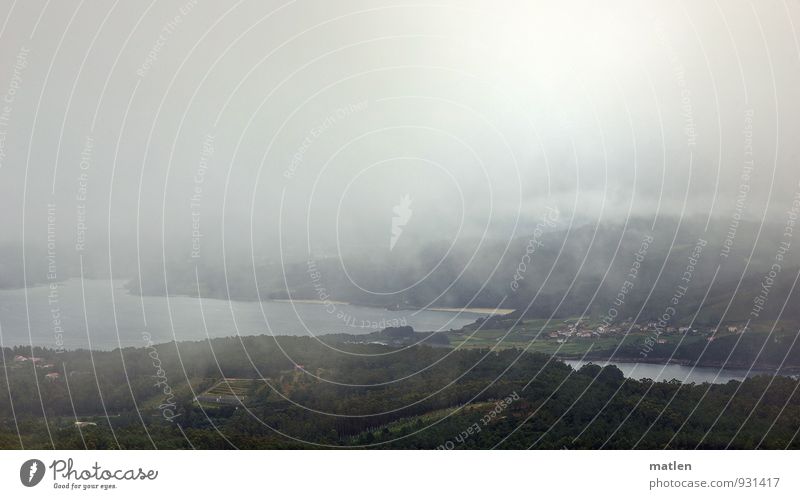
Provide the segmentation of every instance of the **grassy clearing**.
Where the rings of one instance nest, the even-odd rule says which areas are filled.
[[[574,336],[567,339],[550,337],[549,333],[564,326],[565,321],[574,322],[575,318],[564,321],[548,321],[541,319],[524,321],[508,329],[483,329],[467,328],[463,330],[448,333],[448,337],[453,348],[460,349],[476,348],[485,349],[491,348],[498,349],[524,349],[528,351],[570,357],[605,351],[611,351],[622,345],[642,345],[653,334],[649,332],[639,332],[598,337],[594,336],[586,338]],[[658,337],[665,344],[675,346],[683,339],[684,343],[702,340],[701,336],[686,336],[675,334],[665,334]],[[587,330],[597,326],[593,321],[588,320],[583,322]]]
[[[201,405],[211,407],[221,405],[228,405],[237,404],[241,401],[244,402],[263,382],[263,380],[257,379],[223,378],[202,393],[198,394],[195,401]]]
[[[364,435],[371,433],[376,437],[390,438],[414,432],[452,415],[465,414],[475,414],[476,420],[477,421],[495,406],[496,401],[484,401],[464,405],[460,408],[456,407],[451,407],[428,412],[414,417],[403,418],[355,436],[351,440],[356,441],[363,439]]]

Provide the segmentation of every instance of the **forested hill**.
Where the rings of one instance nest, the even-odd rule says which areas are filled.
[[[0,448],[319,448],[323,447],[464,448],[728,448],[800,448],[800,387],[794,378],[764,376],[723,385],[700,385],[625,379],[618,368],[589,365],[577,371],[545,355],[525,353],[519,350],[454,350],[431,345],[401,346],[356,343],[345,338],[326,338],[253,336],[156,345],[105,352],[70,351],[60,354],[38,349],[4,349],[0,399]]]

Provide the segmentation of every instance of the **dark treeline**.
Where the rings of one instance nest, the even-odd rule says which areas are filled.
[[[742,334],[720,336],[709,342],[704,338],[696,338],[681,342],[678,346],[667,344],[655,344],[647,351],[647,355],[643,356],[643,342],[635,343],[625,343],[614,350],[598,351],[590,356],[594,359],[622,359],[646,361],[650,359],[668,360],[692,365],[763,370],[786,370],[794,372],[800,369],[800,343],[797,332],[778,332],[766,333],[749,332]]]

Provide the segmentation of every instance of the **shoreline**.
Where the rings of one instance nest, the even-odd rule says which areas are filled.
[[[339,305],[354,305],[351,303],[342,301],[332,300],[305,299],[304,299],[268,299],[264,301],[283,303],[315,304],[322,305],[330,304]],[[258,301],[257,299],[252,301]],[[359,306],[358,304],[353,306]]]
[[[480,307],[470,308],[446,307],[431,307],[427,308],[417,309],[420,310],[435,311],[457,313],[470,313],[492,315],[506,315],[515,311],[514,309],[500,309]]]
[[[750,365],[746,365],[735,363],[724,364],[720,362],[706,362],[694,363],[685,359],[669,359],[659,358],[647,359],[620,357],[594,356],[581,357],[579,356],[553,356],[556,360],[563,361],[604,362],[610,363],[633,364],[668,365],[675,365],[689,367],[746,371],[768,371],[775,375],[782,375],[789,374],[794,375],[800,373],[800,366],[792,365],[779,366],[771,365],[762,365],[756,364]]]
[[[241,298],[206,296],[199,296],[191,294],[173,293],[139,293],[127,287],[127,280],[121,279],[126,282],[118,289],[125,289],[130,295],[148,297],[185,297],[199,299],[209,299],[233,302],[241,302],[245,303],[260,302],[293,303],[324,305],[328,304],[359,307],[385,310],[390,311],[410,311],[414,312],[425,311],[456,313],[470,313],[478,315],[506,315],[515,311],[515,309],[497,309],[489,307],[434,307],[416,308],[412,307],[404,308],[390,308],[385,306],[335,300],[304,299],[270,298],[260,300],[256,297],[248,298]],[[110,280],[108,279],[94,279],[98,280]]]

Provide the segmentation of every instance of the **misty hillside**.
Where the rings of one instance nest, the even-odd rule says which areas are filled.
[[[605,316],[613,306],[620,318],[637,317],[641,320],[657,319],[671,305],[675,307],[674,320],[688,321],[697,313],[697,323],[714,323],[724,315],[726,321],[744,321],[748,318],[775,319],[789,296],[782,318],[800,318],[799,297],[790,292],[800,264],[800,259],[790,251],[779,251],[780,242],[792,240],[783,236],[783,224],[765,223],[756,242],[760,224],[742,221],[728,243],[729,222],[715,220],[705,232],[705,220],[660,219],[654,231],[651,221],[636,219],[627,223],[552,229],[507,241],[487,240],[462,240],[452,246],[430,243],[412,251],[365,251],[340,258],[329,256],[289,262],[256,263],[244,256],[223,268],[210,262],[198,264],[200,295],[208,297],[228,297],[245,300],[286,298],[342,301],[391,308],[454,307],[495,307],[514,310],[528,317]],[[166,285],[160,259],[145,262],[141,281],[134,278],[128,286],[133,293],[158,294],[175,294],[197,295],[194,262],[177,259],[166,262]],[[775,262],[781,263],[765,292],[761,285]],[[763,300],[758,309],[753,302],[761,293]],[[613,304],[621,291],[624,303]],[[677,303],[669,302],[677,294]]]

